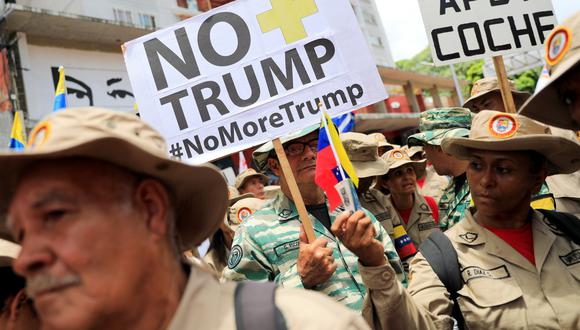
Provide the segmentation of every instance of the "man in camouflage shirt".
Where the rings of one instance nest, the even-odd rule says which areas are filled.
[[[419,126],[420,132],[409,137],[407,142],[409,146],[423,146],[427,158],[433,165],[437,174],[450,176],[452,179],[444,191],[439,202],[439,225],[442,230],[447,230],[462,219],[465,211],[470,204],[471,197],[465,174],[468,162],[457,159],[443,152],[441,148],[442,140],[446,137],[468,137],[471,125],[472,113],[466,108],[439,108],[429,110],[422,113]]]
[[[314,182],[318,134],[318,127],[314,126],[281,139],[288,159],[318,238],[313,242],[308,242],[304,233],[301,222],[271,143],[266,144],[254,152],[254,158],[260,170],[264,171],[268,168],[280,177],[281,193],[241,224],[236,233],[227,267],[224,271],[224,278],[231,280],[274,281],[281,286],[316,290],[337,300],[354,310],[361,311],[366,288],[359,273],[358,258],[341,243],[330,231],[331,224],[337,219],[347,218],[373,224],[376,239],[383,243],[385,255],[397,273],[401,282],[406,286],[406,280],[399,257],[388,235],[372,214],[365,210],[349,215],[340,207],[330,213],[324,193]]]

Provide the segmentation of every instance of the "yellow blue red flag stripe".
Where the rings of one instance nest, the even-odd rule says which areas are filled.
[[[24,128],[23,120],[21,111],[16,111],[15,114],[12,128],[10,141],[9,148],[13,150],[24,150],[26,143],[26,134]]]
[[[55,93],[55,97],[54,101],[53,112],[55,112],[66,108],[67,106],[66,97],[65,76],[64,67],[60,66],[62,67],[59,67],[59,78],[57,86]]]
[[[329,203],[330,209],[333,210],[342,203],[340,196],[335,187],[336,184],[344,179],[341,173],[344,172],[344,175],[352,180],[353,184],[358,187],[358,178],[342,144],[336,127],[328,114],[324,113],[319,133],[318,150],[317,155],[315,181],[326,193]],[[343,172],[339,167],[342,166]]]

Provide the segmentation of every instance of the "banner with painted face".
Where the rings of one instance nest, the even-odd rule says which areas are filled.
[[[513,53],[519,53],[542,48],[544,41],[557,23],[552,4],[550,0],[418,0],[430,46],[433,60],[436,65],[444,65]]]
[[[168,142],[170,155],[195,164],[206,162],[265,142],[320,122],[319,104],[323,105],[333,117],[386,99],[386,92],[370,52],[348,0],[239,0],[167,28],[126,43],[124,47],[124,56],[129,75],[142,118],[159,130]]]

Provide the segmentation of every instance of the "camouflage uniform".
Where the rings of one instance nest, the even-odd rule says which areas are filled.
[[[440,108],[426,111],[422,113],[419,126],[420,132],[409,137],[408,142],[408,146],[422,146],[426,144],[440,146],[445,137],[468,137],[472,118],[472,114],[468,109],[462,108]],[[456,195],[457,178],[453,178],[443,193],[439,201],[439,223],[442,230],[448,229],[463,218],[465,210],[469,207],[471,201],[471,197],[468,184],[466,179]]]
[[[457,194],[455,194],[455,190],[457,182],[457,178],[453,178],[441,197],[439,203],[439,211],[440,219],[439,223],[440,229],[444,231],[450,228],[462,219],[463,219],[465,211],[471,204],[471,195],[467,180],[464,181]]]
[[[253,215],[239,227],[236,233],[227,267],[224,271],[224,278],[231,280],[274,281],[284,287],[304,288],[300,277],[297,271],[297,260],[299,253],[299,243],[300,221],[297,211],[293,202],[283,194],[279,194]],[[333,255],[339,267],[328,281],[312,288],[329,296],[357,311],[361,311],[366,288],[363,283],[358,268],[358,258],[338,241],[333,234],[318,221],[314,216],[309,215],[318,236],[324,237],[329,241],[327,246],[333,249]],[[401,282],[406,286],[406,278],[402,270],[401,262],[388,235],[372,215],[365,210],[373,222],[377,233],[376,238],[383,243],[385,253],[390,263],[397,272]],[[330,214],[331,222],[344,210],[340,207]]]

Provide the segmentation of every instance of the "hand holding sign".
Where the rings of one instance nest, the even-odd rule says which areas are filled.
[[[317,285],[325,282],[330,278],[337,268],[333,255],[333,250],[326,247],[328,243],[326,239],[322,237],[318,238],[311,243],[309,243],[302,225],[301,224],[300,237],[300,250],[297,262],[297,271],[305,288],[311,288]]]

